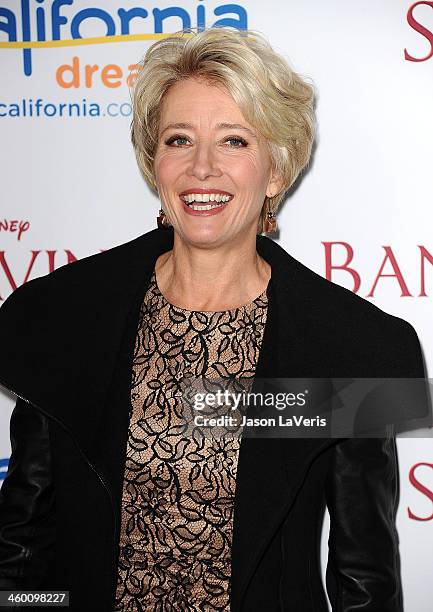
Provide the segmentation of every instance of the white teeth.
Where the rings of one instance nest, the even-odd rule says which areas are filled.
[[[191,204],[188,206],[194,210],[202,211],[203,210],[211,210],[211,209],[220,207],[222,203],[220,204],[215,204],[201,205],[203,206]]]
[[[231,196],[220,194],[215,194],[189,194],[180,196],[186,203],[190,204],[195,201],[200,202],[205,202],[214,201],[223,203],[229,200]]]

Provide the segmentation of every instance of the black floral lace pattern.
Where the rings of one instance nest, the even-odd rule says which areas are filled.
[[[201,436],[184,436],[181,430],[182,405],[177,393],[182,382],[189,377],[253,379],[265,327],[268,302],[266,291],[245,306],[231,310],[210,312],[185,310],[170,304],[160,292],[154,272],[141,307],[134,352],[131,392],[130,425],[123,487],[119,558],[115,608],[116,612],[149,611],[229,611],[233,509],[240,438],[227,436],[212,440]]]

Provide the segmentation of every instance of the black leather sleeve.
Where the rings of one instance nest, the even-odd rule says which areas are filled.
[[[11,455],[7,473],[0,490],[0,589],[13,590],[50,588],[49,570],[54,558],[55,534],[55,499],[52,478],[48,419],[30,404],[18,397],[10,421]]]
[[[333,612],[350,612],[354,611],[373,612],[403,612],[400,571],[399,541],[395,523],[399,483],[396,442],[394,437],[384,438],[355,438],[338,442],[333,449],[332,460],[325,488],[330,520],[329,549],[326,573],[326,585]]]
[[[385,438],[353,438],[337,442],[332,449],[332,456],[325,486],[325,493],[330,519],[328,562],[326,572],[326,585],[333,612],[404,612],[400,567],[399,541],[395,520],[399,498],[399,479],[397,447],[395,437],[390,435]],[[390,317],[388,335],[379,344],[375,360],[378,376],[393,378],[425,378],[426,374],[420,344],[414,328],[405,321],[396,317]]]

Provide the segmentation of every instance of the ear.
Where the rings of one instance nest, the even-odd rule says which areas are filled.
[[[283,188],[283,181],[282,176],[276,173],[273,173],[270,178],[268,184],[266,192],[266,197],[273,197],[279,193]]]

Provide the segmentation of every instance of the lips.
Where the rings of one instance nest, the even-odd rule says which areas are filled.
[[[205,206],[209,204],[219,204],[209,209],[198,210],[189,205],[179,196],[180,201],[181,201],[183,206],[183,210],[188,214],[194,216],[212,216],[219,213],[224,210],[231,200],[231,199],[223,203],[211,202],[202,203],[198,202],[193,204],[201,205]]]

